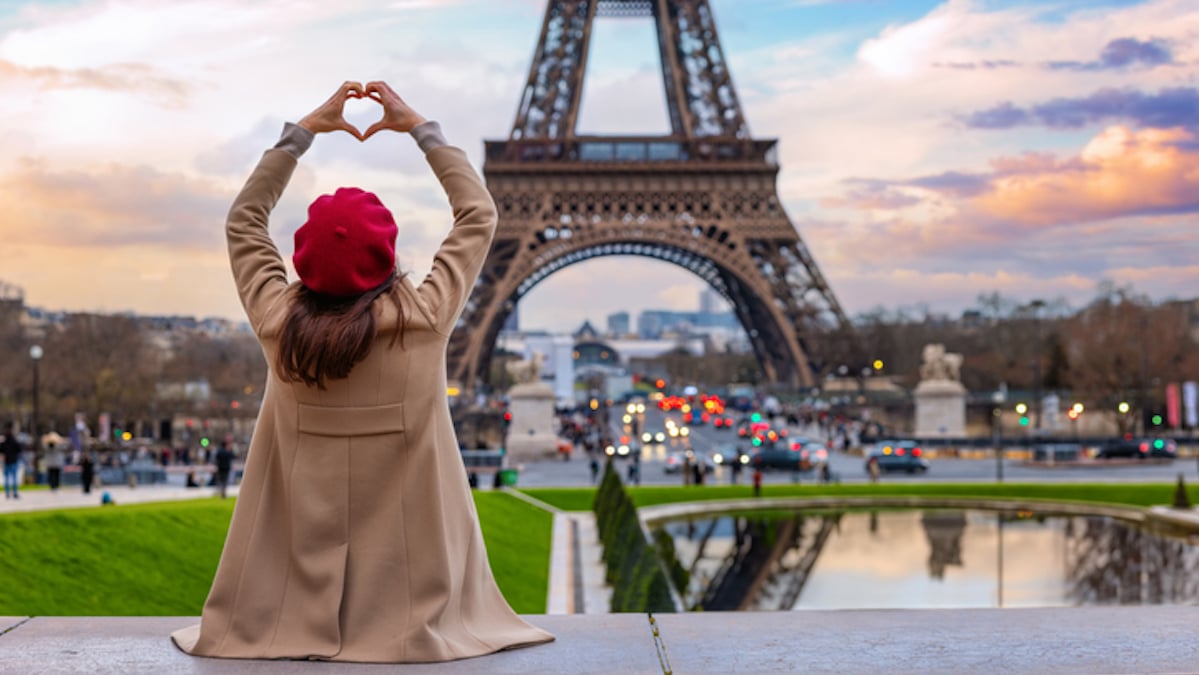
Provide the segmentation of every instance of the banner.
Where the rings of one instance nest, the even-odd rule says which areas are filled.
[[[100,413],[98,421],[99,431],[98,436],[104,444],[111,441],[111,425],[110,414],[106,413]]]
[[[1186,426],[1193,429],[1199,426],[1199,383],[1192,381],[1188,381],[1183,384],[1183,397],[1185,414]]]
[[[1168,427],[1177,429],[1181,426],[1180,403],[1180,389],[1178,383],[1169,383],[1166,387],[1166,421]]]

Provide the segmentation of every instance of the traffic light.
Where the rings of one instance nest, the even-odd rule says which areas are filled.
[[[511,423],[512,419],[512,415],[511,411],[506,410],[503,414],[503,423],[505,428],[509,427]]]
[[[1029,426],[1030,422],[1030,418],[1026,415],[1022,415],[1019,419],[1020,426],[1025,427]]]

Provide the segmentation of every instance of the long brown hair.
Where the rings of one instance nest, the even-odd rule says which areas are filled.
[[[346,378],[354,366],[366,357],[376,334],[376,321],[372,307],[375,300],[384,294],[388,295],[396,307],[399,317],[396,333],[392,336],[391,345],[399,341],[402,349],[406,318],[399,294],[399,276],[394,272],[384,283],[362,295],[340,298],[317,293],[300,284],[281,330],[276,366],[277,374],[284,382],[298,382],[324,389],[326,381]]]

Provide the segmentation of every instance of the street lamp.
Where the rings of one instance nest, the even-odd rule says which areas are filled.
[[[39,363],[44,354],[43,348],[39,344],[35,344],[30,347],[29,353],[33,366],[33,378],[32,393],[33,397],[32,428],[34,459],[34,466],[36,467],[41,445],[39,431]]]
[[[1066,414],[1072,420],[1074,427],[1076,441],[1079,437],[1078,420],[1085,409],[1084,405],[1080,402],[1075,402]]]

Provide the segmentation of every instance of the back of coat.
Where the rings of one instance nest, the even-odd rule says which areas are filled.
[[[368,355],[344,379],[329,381],[323,389],[283,381],[270,373],[229,533],[200,625],[173,635],[179,647],[192,654],[238,658],[299,658],[370,662],[418,662],[451,660],[554,639],[516,616],[502,596],[491,573],[445,395],[447,341],[481,266],[495,228],[495,209],[486,190],[461,150],[443,145],[426,155],[454,209],[454,226],[438,252],[429,276],[417,286],[406,277],[398,281],[404,321],[386,293],[374,302],[377,333]],[[227,229],[235,279],[268,363],[273,365],[284,317],[294,296],[264,222],[295,167],[295,158],[280,149],[268,151],[231,210]]]

